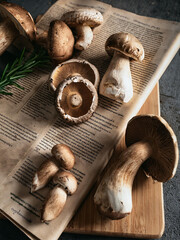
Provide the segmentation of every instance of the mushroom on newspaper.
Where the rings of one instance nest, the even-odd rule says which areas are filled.
[[[61,20],[65,22],[68,26],[75,28],[76,33],[77,37],[77,40],[75,44],[75,48],[79,50],[84,50],[88,48],[91,43],[93,39],[93,33],[92,28],[94,28],[100,25],[103,21],[103,17],[101,13],[95,9],[93,8],[83,8],[65,13],[61,18]]]
[[[98,95],[96,90],[93,84],[88,80],[84,78],[80,75],[75,75],[77,76],[72,76],[66,79],[62,82],[59,85],[56,91],[57,95],[56,100],[56,108],[63,118],[69,122],[74,123],[79,123],[83,122],[87,120],[91,117],[93,113],[96,109],[98,104]]]
[[[128,103],[133,96],[133,89],[131,73],[130,68],[130,58],[137,60],[141,62],[144,58],[144,49],[142,45],[138,39],[130,33],[126,33],[120,32],[121,33],[116,33],[110,36],[106,41],[105,48],[108,54],[113,57],[107,70],[101,81],[100,86],[100,94],[101,94],[112,99],[118,99]]]

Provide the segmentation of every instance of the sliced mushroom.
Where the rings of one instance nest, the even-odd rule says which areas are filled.
[[[99,73],[96,67],[92,64],[85,60],[81,59],[71,59],[69,60],[64,62],[58,65],[53,71],[50,77],[50,90],[53,92],[55,92],[59,84],[65,79],[71,76],[77,75],[81,75],[83,78],[87,79],[93,83],[95,88],[97,89],[99,82],[100,78]]]
[[[67,199],[67,195],[73,195],[77,188],[77,181],[75,177],[74,177],[72,173],[65,171],[61,171],[61,170],[54,176],[53,181],[55,185],[56,183],[56,186],[50,191],[48,196],[45,201],[45,203],[42,210],[41,219],[42,222],[47,222],[52,220],[58,217],[60,213],[61,213],[63,209]]]
[[[171,128],[165,120],[161,116],[147,115],[140,115],[133,118],[128,124],[126,132],[126,143],[128,147],[127,149],[123,151],[119,158],[110,165],[107,170],[98,187],[94,197],[94,201],[100,213],[112,219],[116,219],[123,218],[131,212],[132,208],[132,185],[137,172],[141,165],[149,176],[158,181],[165,182],[173,177],[176,171],[178,162],[178,148],[176,136]]]
[[[28,12],[22,7],[16,4],[12,3],[2,2],[4,3],[0,3],[0,14],[1,18],[0,25],[0,55],[8,48],[19,35],[19,34],[31,40],[31,41],[35,39],[36,29],[33,19],[29,12]]]
[[[57,90],[56,91],[57,95],[56,100],[56,107],[59,112],[64,119],[70,122],[75,123],[79,123],[83,122],[87,120],[91,117],[93,113],[96,109],[98,104],[98,97],[97,92],[93,84],[88,80],[83,78],[83,77],[79,75],[77,76],[73,76],[66,79],[62,82],[59,85]]]
[[[62,21],[66,22],[68,26],[75,28],[77,36],[77,40],[75,46],[76,49],[80,50],[84,50],[88,48],[91,43],[93,39],[93,33],[91,28],[94,28],[100,25],[103,21],[103,17],[101,13],[95,9],[93,8],[83,8],[72,11],[71,11],[64,14],[61,18]]]
[[[72,57],[74,45],[74,37],[70,28],[62,21],[58,20],[51,21],[48,33],[48,50],[49,54],[53,60],[58,63],[62,62]]]
[[[100,86],[100,94],[101,94],[112,99],[118,99],[128,103],[133,96],[133,89],[131,73],[130,68],[130,58],[137,60],[141,62],[144,58],[144,49],[141,43],[136,37],[129,33],[125,33],[121,32],[122,33],[117,33],[110,36],[106,41],[105,48],[108,54],[113,57],[107,70],[101,81]]]
[[[62,167],[68,170],[72,169],[75,163],[75,157],[73,153],[69,147],[67,145],[63,144],[57,144],[54,146],[53,147],[51,151],[52,154],[56,159]]]

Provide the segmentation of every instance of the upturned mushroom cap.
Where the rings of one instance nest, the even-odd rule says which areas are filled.
[[[74,44],[74,37],[70,28],[64,22],[59,20],[55,20],[50,23],[50,25],[48,33],[48,52],[52,59],[59,63],[64,61],[68,59],[72,56],[73,52]]]
[[[77,181],[73,174],[70,172],[62,170],[61,170],[57,172],[53,178],[53,183],[60,187],[61,187],[65,190],[68,195],[70,195],[74,194],[74,193],[77,189]]]
[[[161,182],[165,182],[173,177],[175,173],[177,168],[179,155],[178,152],[178,146],[176,137],[172,129],[168,124],[162,117],[153,115],[138,115],[131,119],[127,126],[126,135],[126,142],[127,146],[139,141],[144,140],[148,140],[152,144],[153,152],[152,156],[147,160],[143,163],[142,167],[143,167],[146,173],[154,179]]]
[[[75,163],[75,157],[73,153],[69,147],[67,145],[63,144],[57,144],[54,146],[53,147],[51,151],[52,155],[56,158],[62,167],[68,170],[72,169]]]
[[[98,104],[98,97],[97,92],[94,86],[89,80],[85,79],[81,76],[77,75],[79,76],[73,76],[66,79],[62,82],[60,83],[58,88],[56,91],[57,95],[56,100],[56,107],[64,119],[70,122],[75,123],[79,123],[83,122],[87,120],[91,117],[93,113],[96,109]]]
[[[125,33],[121,32],[120,33],[116,33],[110,36],[107,40],[105,44],[105,48],[108,54],[111,56],[113,55],[114,51],[116,51],[123,54],[124,55],[139,61],[142,61],[144,58],[144,49],[141,43],[136,37],[129,33]]]
[[[27,37],[27,35],[30,40],[34,40],[35,39],[36,31],[36,27],[34,23],[34,21],[30,13],[22,7],[16,4],[12,3],[3,2],[1,3],[0,4],[0,15],[4,18],[8,18],[13,22],[15,26],[18,30],[20,34],[26,37]]]
[[[65,79],[71,76],[76,75],[80,75],[84,78],[87,79],[95,85],[93,86],[97,89],[100,79],[99,73],[96,67],[92,64],[85,60],[81,59],[71,59],[69,60],[64,62],[58,65],[53,71],[50,77],[49,85],[52,92],[55,92],[59,84]]]
[[[65,13],[61,18],[62,21],[67,22],[65,23],[71,27],[75,27],[80,24],[81,25],[87,26],[86,25],[93,28],[99,26],[103,21],[103,17],[101,13],[97,10],[93,8],[81,8],[79,9]]]

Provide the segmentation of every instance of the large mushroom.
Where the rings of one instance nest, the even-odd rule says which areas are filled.
[[[65,13],[61,18],[62,21],[66,22],[67,25],[71,27],[75,28],[76,33],[77,37],[77,40],[75,44],[75,48],[79,50],[84,50],[88,48],[91,43],[93,39],[93,32],[91,28],[94,28],[100,25],[103,21],[103,17],[101,13],[100,12],[93,8],[81,8],[76,10]]]
[[[131,73],[130,68],[130,58],[137,60],[141,62],[144,58],[144,49],[142,45],[138,39],[130,33],[126,33],[120,32],[121,33],[116,33],[110,36],[107,40],[105,44],[105,48],[108,54],[113,57],[107,70],[101,81],[100,86],[100,94],[101,94],[112,99],[118,99],[128,103],[133,96],[133,89]]]
[[[178,162],[178,148],[176,136],[171,128],[165,120],[161,116],[147,115],[140,115],[133,118],[128,124],[126,132],[126,143],[128,148],[122,152],[118,159],[113,164],[108,167],[107,171],[101,181],[94,196],[94,201],[100,213],[112,219],[116,219],[123,218],[131,212],[132,208],[132,187],[135,175],[140,167],[142,165],[147,175],[151,176],[154,179],[161,182],[165,182],[173,177],[176,171]]]
[[[74,194],[77,188],[77,181],[73,174],[70,172],[62,170],[59,170],[53,178],[53,182],[56,186],[51,190],[50,190],[49,194],[46,199],[42,210],[41,219],[42,222],[47,222],[52,220],[59,216],[59,215],[62,211],[67,200],[67,196],[70,195]]]
[[[55,20],[50,23],[48,34],[48,50],[49,54],[53,60],[58,63],[62,62],[68,59],[72,56],[74,47],[74,37],[70,28],[62,21],[58,20]]]
[[[11,3],[4,2],[0,3],[0,19],[1,17],[0,26],[0,55],[8,48],[19,35],[21,35],[31,40],[32,41],[35,39],[36,29],[33,19],[29,12],[22,7],[16,4],[12,3]]]
[[[96,110],[98,102],[98,95],[96,90],[93,84],[88,80],[84,78],[80,75],[75,75],[77,76],[72,76],[66,79],[62,82],[59,85],[56,91],[57,96],[56,99],[56,108],[63,118],[69,122],[74,123],[80,123],[85,121],[89,119],[92,115],[95,110]]]
[[[55,92],[59,84],[65,79],[71,76],[77,75],[81,75],[83,78],[87,79],[92,82],[95,88],[97,89],[99,82],[100,78],[99,73],[96,67],[92,64],[85,60],[81,59],[71,59],[69,60],[64,62],[58,65],[53,71],[50,77],[49,86],[50,84],[50,90],[53,92]]]

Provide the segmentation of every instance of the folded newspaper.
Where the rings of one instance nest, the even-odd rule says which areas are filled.
[[[12,88],[13,96],[1,96],[0,101],[0,120],[1,124],[0,137],[0,156],[1,154],[0,167],[1,172],[0,181],[3,182],[0,187],[0,212],[9,219],[26,234],[29,238],[34,239],[53,240],[59,237],[71,219],[96,180],[98,175],[103,169],[107,163],[117,142],[121,137],[128,121],[137,113],[156,84],[172,59],[180,47],[180,23],[161,20],[140,16],[123,10],[112,8],[110,5],[95,1],[71,0],[59,0],[49,9],[37,24],[39,32],[47,30],[50,22],[55,19],[60,19],[63,13],[76,8],[85,7],[93,7],[100,11],[104,17],[104,23],[94,31],[94,37],[92,45],[81,54],[81,58],[86,59],[97,67],[102,77],[106,70],[110,61],[105,51],[104,45],[106,40],[111,34],[122,31],[131,33],[137,37],[143,44],[145,51],[145,60],[140,64],[135,62],[131,62],[131,67],[134,91],[134,95],[131,101],[127,103],[111,100],[103,96],[99,96],[99,104],[97,109],[92,118],[86,122],[78,125],[70,125],[60,118],[55,109],[53,97],[47,87],[50,72],[38,70],[30,74],[20,82],[26,89],[24,90]],[[44,200],[48,192],[50,186],[35,193],[30,193],[30,188],[33,175],[37,168],[43,160],[49,158],[52,146],[58,143],[64,143],[70,146],[76,157],[76,164],[72,170],[78,181],[78,190],[74,195],[68,198],[66,205],[59,217],[47,224],[40,222],[40,211]]]

